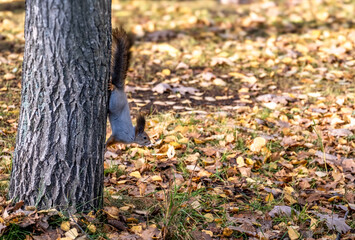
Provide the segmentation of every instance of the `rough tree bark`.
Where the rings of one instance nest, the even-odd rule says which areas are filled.
[[[9,196],[15,200],[24,200],[25,204],[35,206],[41,209],[54,207],[58,208],[73,207],[85,210],[100,207],[103,191],[103,166],[104,144],[106,129],[107,84],[109,79],[110,66],[111,32],[111,0],[82,0],[78,1],[66,0],[26,0],[25,34],[25,48],[22,75],[22,93],[20,117],[10,185]]]

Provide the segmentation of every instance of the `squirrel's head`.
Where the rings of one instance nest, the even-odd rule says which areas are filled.
[[[147,146],[151,144],[150,139],[147,133],[144,131],[145,127],[145,118],[141,115],[139,115],[137,119],[137,125],[135,129],[135,138],[134,142],[142,146]]]

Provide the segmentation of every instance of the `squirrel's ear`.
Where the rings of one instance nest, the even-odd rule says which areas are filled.
[[[140,115],[139,115],[137,119],[137,123],[136,130],[137,133],[143,133],[145,128],[145,124],[146,122],[144,116]]]

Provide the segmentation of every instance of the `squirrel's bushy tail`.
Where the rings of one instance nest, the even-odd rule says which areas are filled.
[[[131,46],[131,42],[123,28],[121,27],[120,29],[116,28],[112,30],[112,83],[116,88],[120,89],[124,88],[125,84],[125,80],[127,72],[129,65],[131,54],[129,50]]]

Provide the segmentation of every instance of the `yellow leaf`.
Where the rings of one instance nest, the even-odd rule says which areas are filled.
[[[246,158],[245,161],[248,165],[253,165],[254,163],[254,161],[252,159],[248,158]]]
[[[295,240],[299,238],[300,236],[300,235],[297,230],[295,230],[292,226],[288,226],[287,228],[288,230],[288,234],[291,240]]]
[[[135,233],[138,234],[142,232],[143,231],[142,226],[138,225],[134,226],[132,226],[130,230]]]
[[[173,149],[181,149],[182,145],[177,142],[173,141],[175,142],[170,142],[169,144],[175,148]]]
[[[183,134],[187,133],[189,129],[188,126],[177,125],[179,126],[175,127],[174,132],[181,132]]]
[[[119,180],[121,181],[117,181],[117,185],[124,184],[128,181],[126,180]]]
[[[128,175],[134,177],[135,177],[139,179],[141,178],[141,175],[139,171],[135,171],[133,172],[132,172]]]
[[[211,165],[215,163],[215,159],[211,158],[205,158],[207,159],[203,159],[203,163],[206,165]]]
[[[233,230],[228,228],[229,227],[227,227],[223,229],[223,236],[228,237],[229,237],[233,234]]]
[[[167,136],[164,138],[164,142],[168,143],[172,142],[176,142],[177,141],[177,137],[173,135],[169,135],[171,136]]]
[[[95,233],[96,231],[96,226],[91,223],[87,226],[87,228],[91,233]]]
[[[124,207],[120,207],[119,210],[126,211],[127,211],[132,207],[128,206],[122,206]]]
[[[131,223],[139,223],[139,220],[135,218],[131,217],[129,218],[128,219],[127,217],[126,222]]]
[[[272,193],[270,193],[266,196],[265,201],[268,202],[272,202],[274,199],[274,197]]]
[[[170,75],[171,71],[168,69],[163,69],[162,72],[163,75],[168,76]]]
[[[203,216],[205,217],[207,222],[211,222],[210,223],[214,221],[214,218],[212,214],[210,213],[208,213]]]
[[[328,200],[328,202],[334,202],[335,200],[339,200],[340,198],[340,196],[332,196],[334,197],[330,197]]]
[[[230,72],[229,75],[235,78],[242,79],[247,77],[244,75],[244,74],[236,72]]]
[[[253,141],[253,142],[250,147],[250,150],[253,152],[259,152],[266,144],[266,139],[262,137],[256,137]]]
[[[245,163],[243,157],[239,156],[236,161],[237,161],[238,167],[237,165],[238,169],[240,167],[244,167],[245,165]]]
[[[64,231],[66,232],[70,230],[70,222],[68,221],[64,221],[63,223],[62,221],[60,228]]]
[[[286,57],[281,61],[286,64],[290,64],[292,62],[292,58],[288,57]]]
[[[198,176],[201,177],[209,177],[212,173],[209,172],[203,169],[199,171]]]
[[[229,160],[236,157],[237,154],[235,152],[234,154],[230,154],[226,156],[226,159]]]
[[[158,151],[158,153],[166,153],[168,150],[168,145],[163,145]]]
[[[211,237],[213,237],[213,232],[208,230],[203,230],[201,231],[207,234]]]
[[[204,140],[199,140],[201,139],[194,138],[194,142],[197,144],[201,144],[205,142]]]
[[[189,139],[184,137],[184,138],[179,139],[178,142],[183,144],[187,144],[189,141]]]
[[[163,180],[159,175],[156,175],[152,176],[151,180],[152,178],[152,181],[157,181],[161,182]]]

